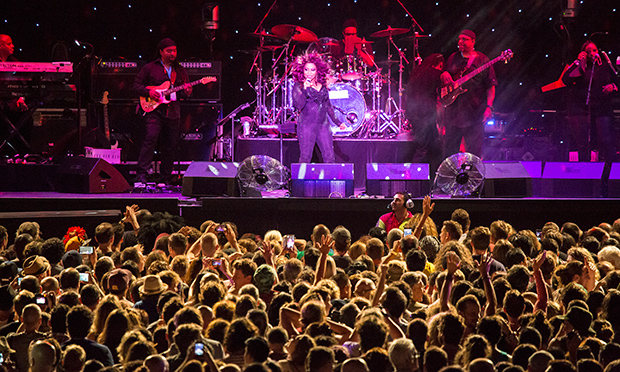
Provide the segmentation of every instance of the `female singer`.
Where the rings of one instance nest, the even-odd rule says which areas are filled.
[[[336,117],[329,98],[329,91],[326,86],[326,78],[328,71],[328,64],[317,54],[305,54],[297,58],[293,66],[293,75],[296,82],[293,91],[293,105],[299,112],[297,123],[297,133],[300,151],[299,163],[307,163],[311,161],[315,143],[318,143],[324,162],[329,163],[335,162],[332,133],[327,115],[340,126],[341,122]]]
[[[611,67],[607,57],[604,62],[597,47],[592,41],[585,41],[576,60],[568,67],[561,80],[569,87],[567,98],[567,119],[568,127],[578,151],[579,161],[591,161],[590,151],[594,148],[590,145],[590,140],[594,139],[593,127],[595,127],[598,141],[599,161],[612,162],[616,160],[616,148],[612,123],[613,117],[612,93],[618,90],[618,79]]]

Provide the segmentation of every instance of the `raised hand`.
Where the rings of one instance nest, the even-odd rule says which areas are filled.
[[[273,254],[273,250],[270,242],[264,241],[262,243],[262,248],[258,248],[263,254],[267,262],[271,262],[271,261]]]
[[[533,272],[537,272],[542,266],[545,261],[547,253],[547,251],[543,251],[539,258],[534,261],[532,265]]]
[[[323,235],[321,238],[321,242],[316,244],[316,246],[320,251],[322,255],[328,255],[329,251],[334,247],[335,242],[333,241],[331,236],[327,235]]]
[[[423,214],[428,217],[432,212],[434,210],[435,204],[436,203],[431,203],[431,199],[430,195],[428,195],[424,197],[423,202]]]
[[[486,253],[480,257],[480,262],[474,261],[475,265],[482,276],[483,278],[485,277],[489,277],[490,268],[491,264],[492,256],[488,253]]]
[[[451,251],[446,253],[446,270],[447,268],[449,274],[452,275],[457,271],[460,266],[460,259],[458,255],[454,252]]]

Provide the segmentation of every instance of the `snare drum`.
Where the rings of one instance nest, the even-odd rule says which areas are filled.
[[[340,74],[342,80],[349,81],[360,79],[364,76],[364,64],[361,58],[353,55],[347,55],[338,61],[337,70],[339,70]]]
[[[365,119],[366,111],[366,104],[363,95],[351,85],[343,83],[335,83],[330,88],[329,97],[336,116],[343,124],[342,128],[338,126],[329,118],[333,135],[337,137],[345,137],[354,133],[360,129]]]

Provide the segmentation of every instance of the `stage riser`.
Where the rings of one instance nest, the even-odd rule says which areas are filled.
[[[336,163],[353,163],[355,179],[354,188],[364,188],[366,180],[366,163],[406,163],[411,161],[411,142],[399,140],[356,140],[335,138],[334,143],[334,149],[336,157]],[[242,161],[247,157],[254,155],[268,155],[280,161],[280,143],[279,139],[250,138],[246,139],[241,138],[236,141],[235,156],[235,161]],[[299,162],[299,148],[297,139],[283,139],[283,164],[290,168],[291,164]],[[318,154],[317,148],[312,159],[313,163],[321,162],[322,158]]]

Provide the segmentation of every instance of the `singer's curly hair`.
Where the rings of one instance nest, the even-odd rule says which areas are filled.
[[[329,70],[329,66],[328,65],[319,54],[313,53],[307,53],[297,57],[293,65],[292,74],[296,82],[302,83],[305,79],[304,74],[304,68],[307,63],[312,63],[316,66],[317,70],[317,80],[320,84],[325,85],[326,83],[326,77]]]

